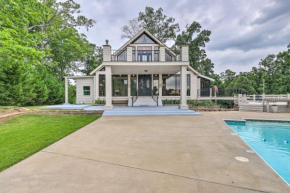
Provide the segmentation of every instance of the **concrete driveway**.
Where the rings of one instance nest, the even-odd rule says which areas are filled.
[[[52,193],[107,192],[129,193],[176,192],[184,193],[201,192],[290,192],[289,186],[265,163],[255,154],[247,153],[248,146],[237,136],[231,135],[232,131],[221,119],[226,118],[265,118],[290,119],[289,114],[274,114],[239,112],[208,112],[202,116],[152,117],[103,117],[96,121],[8,169],[0,173],[0,192],[39,193],[54,192]],[[236,156],[247,157],[250,161],[246,163],[235,160]]]

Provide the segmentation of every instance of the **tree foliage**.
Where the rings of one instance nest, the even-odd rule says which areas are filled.
[[[160,8],[155,11],[154,8],[150,7],[146,7],[144,12],[140,12],[138,18],[133,19],[129,20],[128,24],[122,27],[123,34],[122,37],[125,38],[131,38],[139,31],[143,28],[145,28],[146,29],[161,41],[165,43],[166,41],[171,40],[175,40],[176,36],[176,33],[179,32],[179,24],[175,23],[175,19],[173,17],[169,17],[164,14],[163,15],[163,10],[164,9]]]
[[[214,84],[216,84],[221,88],[225,88],[229,89],[233,88],[246,89],[247,93],[254,94],[263,94],[263,86],[265,94],[285,94],[290,93],[290,44],[287,50],[276,55],[275,54],[271,54],[266,57],[259,62],[258,67],[253,67],[250,72],[241,72],[238,74],[230,70],[229,69],[219,75],[216,75],[216,80]]]
[[[17,0],[1,0],[0,3],[0,99],[0,105],[28,105],[55,104],[64,102],[64,86],[63,77],[77,73],[82,73],[81,69],[86,69],[90,70],[100,64],[101,59],[96,53],[96,45],[89,43],[85,35],[78,32],[76,28],[84,27],[88,29],[94,25],[95,21],[80,15],[80,5],[76,3],[72,0],[68,0],[59,2],[55,0],[31,0],[27,1]],[[75,92],[73,87],[70,86],[71,93]]]
[[[194,21],[194,22],[189,25],[186,25],[186,29],[180,34],[178,35],[174,46],[173,45],[173,50],[175,50],[175,52],[179,54],[180,52],[180,46],[185,45],[185,44],[189,45],[189,57],[190,65],[195,69],[201,73],[208,76],[211,76],[215,73],[213,72],[214,64],[207,57],[205,49],[204,49],[206,45],[210,40],[211,31],[207,30],[201,30],[202,26],[201,27],[200,23]]]

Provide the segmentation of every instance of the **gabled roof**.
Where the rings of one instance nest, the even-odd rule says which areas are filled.
[[[198,72],[193,68],[190,66],[186,67],[188,68],[188,70],[192,71],[194,73],[199,77],[206,79],[212,82],[212,81],[216,81],[215,80],[207,76],[203,75]]]
[[[128,46],[134,42],[136,40],[144,33],[160,45],[165,47],[170,53],[171,54],[175,57],[177,55],[169,49],[164,43],[159,40],[152,34],[147,30],[144,28],[136,34],[129,40],[119,49],[117,50],[123,50]]]
[[[206,79],[212,82],[212,81],[216,81],[215,80],[211,78],[206,76],[199,73],[198,76],[202,78]]]

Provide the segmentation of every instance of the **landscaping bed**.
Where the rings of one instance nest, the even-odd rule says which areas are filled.
[[[196,111],[238,111],[238,107],[234,106],[233,108],[225,108],[221,105],[218,104],[218,106],[215,102],[211,101],[204,101],[188,100],[187,103],[189,107],[189,109]],[[163,100],[163,105],[166,106],[176,106],[180,104],[180,100]]]
[[[95,115],[77,115],[55,114],[25,114],[11,119],[0,124],[0,171],[1,171],[28,157],[55,142],[72,133],[99,118],[99,116]]]
[[[196,111],[238,111],[238,108],[237,107],[233,108],[221,108],[219,105],[215,106],[195,106],[189,105],[189,109]]]

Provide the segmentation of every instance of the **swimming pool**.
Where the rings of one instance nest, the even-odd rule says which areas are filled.
[[[225,120],[228,125],[262,158],[285,180],[290,185],[290,122],[280,122],[260,120],[233,121]]]

